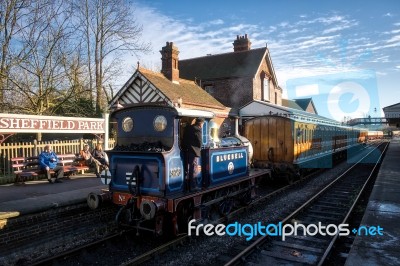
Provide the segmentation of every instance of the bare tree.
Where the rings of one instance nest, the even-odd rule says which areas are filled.
[[[105,88],[110,87],[111,80],[118,72],[123,53],[130,53],[134,54],[146,52],[150,50],[150,44],[141,41],[142,27],[137,24],[133,14],[132,5],[129,1],[123,0],[86,0],[84,1],[76,0],[74,7],[79,19],[82,35],[85,39],[88,63],[87,63],[90,79],[90,86],[96,98],[95,103],[97,113],[99,114],[105,109],[106,105],[105,99],[110,97]]]
[[[7,85],[7,79],[8,73],[11,69],[13,60],[10,54],[11,44],[12,40],[17,33],[19,28],[17,23],[25,13],[23,12],[27,4],[31,1],[23,0],[3,0],[0,5],[0,41],[1,45],[0,62],[0,112],[4,112],[6,109],[7,103],[4,99],[4,93],[6,89]]]
[[[7,79],[11,84],[6,88],[9,92],[9,101],[14,110],[23,113],[40,114],[53,114],[57,109],[68,97],[72,92],[66,88],[65,80],[65,67],[62,63],[68,55],[68,43],[69,33],[73,30],[68,28],[68,20],[70,16],[65,8],[62,0],[54,1],[36,0],[27,8],[29,15],[19,22],[25,25],[20,28],[19,41],[15,46],[23,47],[19,55],[19,59],[18,64],[7,74]]]
[[[41,115],[63,114],[72,115],[94,115],[102,112],[113,95],[112,79],[119,75],[123,60],[123,55],[127,53],[135,54],[149,51],[150,45],[141,41],[142,28],[135,22],[131,3],[125,0],[72,0],[68,1],[58,0],[1,0],[0,5],[0,39],[1,43],[0,62],[0,111],[7,109],[14,112]]]

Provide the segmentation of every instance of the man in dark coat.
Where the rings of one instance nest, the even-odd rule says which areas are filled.
[[[186,126],[183,137],[183,144],[185,167],[185,174],[187,174],[187,180],[186,184],[190,184],[189,187],[190,191],[196,191],[200,189],[197,186],[197,180],[194,175],[195,175],[195,171],[198,167],[197,161],[201,154],[202,138],[202,127],[204,122],[204,118],[197,118],[194,124]]]

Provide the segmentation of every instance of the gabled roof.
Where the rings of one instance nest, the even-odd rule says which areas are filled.
[[[277,105],[263,101],[258,100],[254,100],[239,108],[239,115],[242,117],[253,117],[271,115],[285,116],[297,121],[308,121],[317,122],[321,124],[330,125],[340,125],[340,122],[316,114],[310,113],[300,109],[300,110],[288,107],[282,106]]]
[[[313,102],[312,98],[303,98],[301,99],[296,99],[292,100],[286,99],[282,99],[282,105],[291,108],[296,109],[298,110],[307,111],[308,106],[311,104],[315,114],[319,114],[318,113]]]
[[[304,109],[299,106],[294,100],[284,99],[282,99],[282,105],[286,107],[298,110],[304,111]]]
[[[200,87],[193,81],[183,79],[179,79],[179,84],[174,83],[167,79],[163,74],[140,68],[140,72],[157,88],[165,94],[169,99],[173,100],[177,99],[181,97],[184,103],[193,103],[197,104],[202,105],[206,104],[218,108],[225,108],[225,106],[213,97]]]
[[[178,99],[181,98],[184,105],[191,105],[204,106],[223,110],[227,108],[200,87],[195,84],[195,82],[183,79],[179,79],[179,84],[172,82],[163,75],[143,68],[138,68],[137,70],[125,84],[112,100],[109,107],[113,106],[118,102],[121,104],[130,104],[141,103],[145,100],[149,103],[164,103],[170,106],[174,106]],[[140,91],[138,90],[146,89],[146,91]]]
[[[390,105],[383,108],[383,110],[394,109],[398,109],[396,108],[400,107],[400,103],[395,103],[397,104]]]
[[[277,81],[267,47],[262,48],[252,49],[247,51],[233,52],[213,55],[183,60],[179,60],[179,68],[180,76],[186,79],[195,80],[208,80],[229,78],[242,77],[254,77],[263,62],[264,58],[267,58],[267,63],[270,69],[274,83],[277,84]]]
[[[312,98],[304,98],[302,99],[294,99],[295,102],[304,110],[306,110],[312,100]]]

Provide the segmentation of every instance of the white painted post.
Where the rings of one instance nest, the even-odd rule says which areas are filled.
[[[109,148],[109,113],[107,112],[105,113],[103,113],[104,121],[104,150],[108,150]]]

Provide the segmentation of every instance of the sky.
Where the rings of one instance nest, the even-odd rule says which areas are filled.
[[[143,26],[142,40],[151,43],[151,53],[129,58],[127,62],[133,70],[139,60],[141,66],[158,71],[161,67],[160,51],[166,42],[174,42],[180,51],[179,58],[185,59],[234,51],[232,43],[238,35],[242,36],[247,34],[254,48],[268,47],[279,86],[283,89],[283,96],[290,99],[312,97],[319,114],[342,121],[351,117],[383,116],[382,108],[400,102],[400,1],[394,0],[335,1],[297,0],[232,1],[148,0],[134,0],[136,21]],[[121,78],[127,81],[132,72]]]

